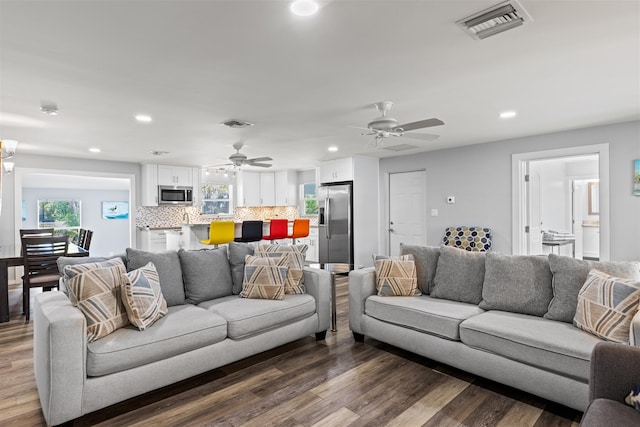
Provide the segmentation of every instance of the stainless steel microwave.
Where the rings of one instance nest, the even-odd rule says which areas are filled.
[[[158,204],[161,205],[188,206],[193,205],[193,187],[158,186]]]

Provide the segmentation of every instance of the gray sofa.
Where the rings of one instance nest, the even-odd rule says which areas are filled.
[[[220,262],[220,256],[197,275],[199,256],[203,260],[213,255],[215,251],[187,251],[154,254],[128,249],[126,258],[128,271],[152,261],[156,264],[162,290],[168,304],[168,314],[142,332],[129,325],[93,342],[87,342],[87,322],[82,312],[72,305],[65,292],[49,292],[36,295],[34,311],[34,367],[37,387],[45,420],[50,425],[57,425],[124,400],[202,373],[313,334],[323,340],[330,321],[330,274],[321,270],[304,268],[305,294],[287,295],[281,301],[240,298],[237,294],[241,288],[244,252],[249,246],[236,246],[241,252],[230,253],[229,261],[224,248],[224,262]],[[215,279],[215,287],[206,287],[196,281],[207,277]]]
[[[446,364],[582,411],[587,407],[589,394],[590,357],[593,349],[601,339],[572,325],[576,303],[571,304],[591,267],[598,268],[610,274],[630,275],[637,280],[640,276],[640,263],[595,263],[552,255],[548,257],[519,257],[489,253],[467,260],[450,255],[451,251],[466,252],[446,247],[436,248],[403,245],[401,253],[414,255],[422,296],[377,296],[375,272],[373,267],[352,271],[349,276],[349,322],[356,341],[362,341],[367,336]],[[630,334],[632,343],[640,343],[640,313],[633,318]]]

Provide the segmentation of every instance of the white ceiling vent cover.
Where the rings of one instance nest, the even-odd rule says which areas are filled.
[[[517,0],[506,1],[462,19],[456,22],[462,29],[476,39],[480,40],[520,26],[526,21],[533,21],[531,17]]]

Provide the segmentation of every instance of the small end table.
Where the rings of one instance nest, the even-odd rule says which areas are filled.
[[[313,263],[308,265],[310,268],[322,269],[329,272],[331,275],[331,332],[337,332],[336,295],[335,275],[346,276],[350,273],[349,272],[360,267],[352,264],[344,263]]]

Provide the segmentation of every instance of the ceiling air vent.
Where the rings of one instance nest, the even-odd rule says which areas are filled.
[[[242,128],[255,125],[255,124],[247,121],[235,119],[230,119],[219,123],[222,125],[233,128]]]
[[[476,39],[480,40],[522,25],[525,21],[531,21],[533,20],[517,0],[506,1],[462,19],[456,22],[462,29]]]

